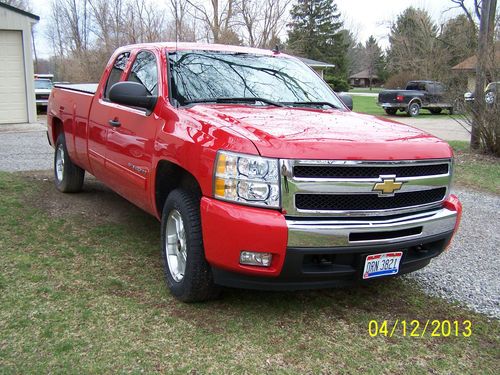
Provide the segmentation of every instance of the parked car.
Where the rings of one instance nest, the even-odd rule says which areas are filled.
[[[491,82],[486,86],[485,91],[485,101],[487,104],[492,105],[496,102],[498,87],[500,86],[500,82]],[[464,95],[464,101],[467,102],[472,102],[475,100],[475,96],[473,92],[466,92]]]
[[[98,84],[56,86],[50,96],[47,119],[49,143],[54,147],[54,175],[56,188],[63,192],[77,192],[82,189],[85,172],[90,173],[121,195],[161,221],[161,244],[166,282],[172,294],[182,301],[200,301],[216,297],[221,286],[274,290],[320,288],[368,282],[373,279],[403,274],[422,268],[447,248],[459,224],[462,204],[450,190],[454,158],[448,144],[420,130],[396,122],[351,112],[325,82],[300,60],[279,52],[242,47],[183,43],[153,43],[121,47],[112,56]]]
[[[496,96],[500,82],[492,82],[487,85],[487,86],[485,90],[485,100],[487,104],[492,105],[496,102]]]
[[[35,78],[35,95],[37,108],[40,107],[47,107],[50,94],[53,87],[52,81],[50,79],[42,78]]]
[[[378,100],[378,105],[382,107],[388,115],[395,115],[398,111],[405,112],[410,116],[414,117],[419,115],[421,109],[427,109],[433,114],[437,114],[441,113],[443,109],[448,110],[450,114],[453,112],[453,104],[449,103],[445,98],[445,88],[442,83],[434,81],[412,81],[408,82],[404,90],[399,89],[391,90],[384,90],[379,93]]]

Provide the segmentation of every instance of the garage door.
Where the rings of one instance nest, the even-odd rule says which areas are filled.
[[[0,30],[0,120],[0,124],[5,123],[13,123],[28,122],[28,116],[25,81],[23,51],[22,35],[21,31]]]

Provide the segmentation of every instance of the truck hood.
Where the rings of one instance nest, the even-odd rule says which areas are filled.
[[[222,105],[196,105],[186,110],[194,117],[208,121],[219,127],[228,127],[252,141],[262,156],[280,158],[359,160],[407,160],[452,157],[452,151],[447,143],[418,129],[393,121],[368,115],[364,115],[348,111],[307,109],[301,108],[260,107],[240,105]]]

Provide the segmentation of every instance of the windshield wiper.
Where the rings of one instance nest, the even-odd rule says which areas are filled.
[[[190,100],[186,100],[182,103],[185,104],[208,103],[255,103],[260,102],[271,105],[279,107],[284,107],[285,105],[281,103],[273,101],[272,100],[258,97],[218,97],[220,98],[196,99]]]
[[[296,102],[280,102],[283,104],[290,106],[311,106],[320,107],[327,106],[336,109],[341,109],[340,107],[333,104],[329,102],[323,101],[298,101]]]

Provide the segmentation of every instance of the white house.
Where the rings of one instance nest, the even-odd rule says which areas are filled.
[[[39,21],[39,17],[33,14],[0,2],[0,124],[31,122],[36,121],[36,107],[34,89],[34,74],[32,52],[32,38],[31,29],[34,24]]]

